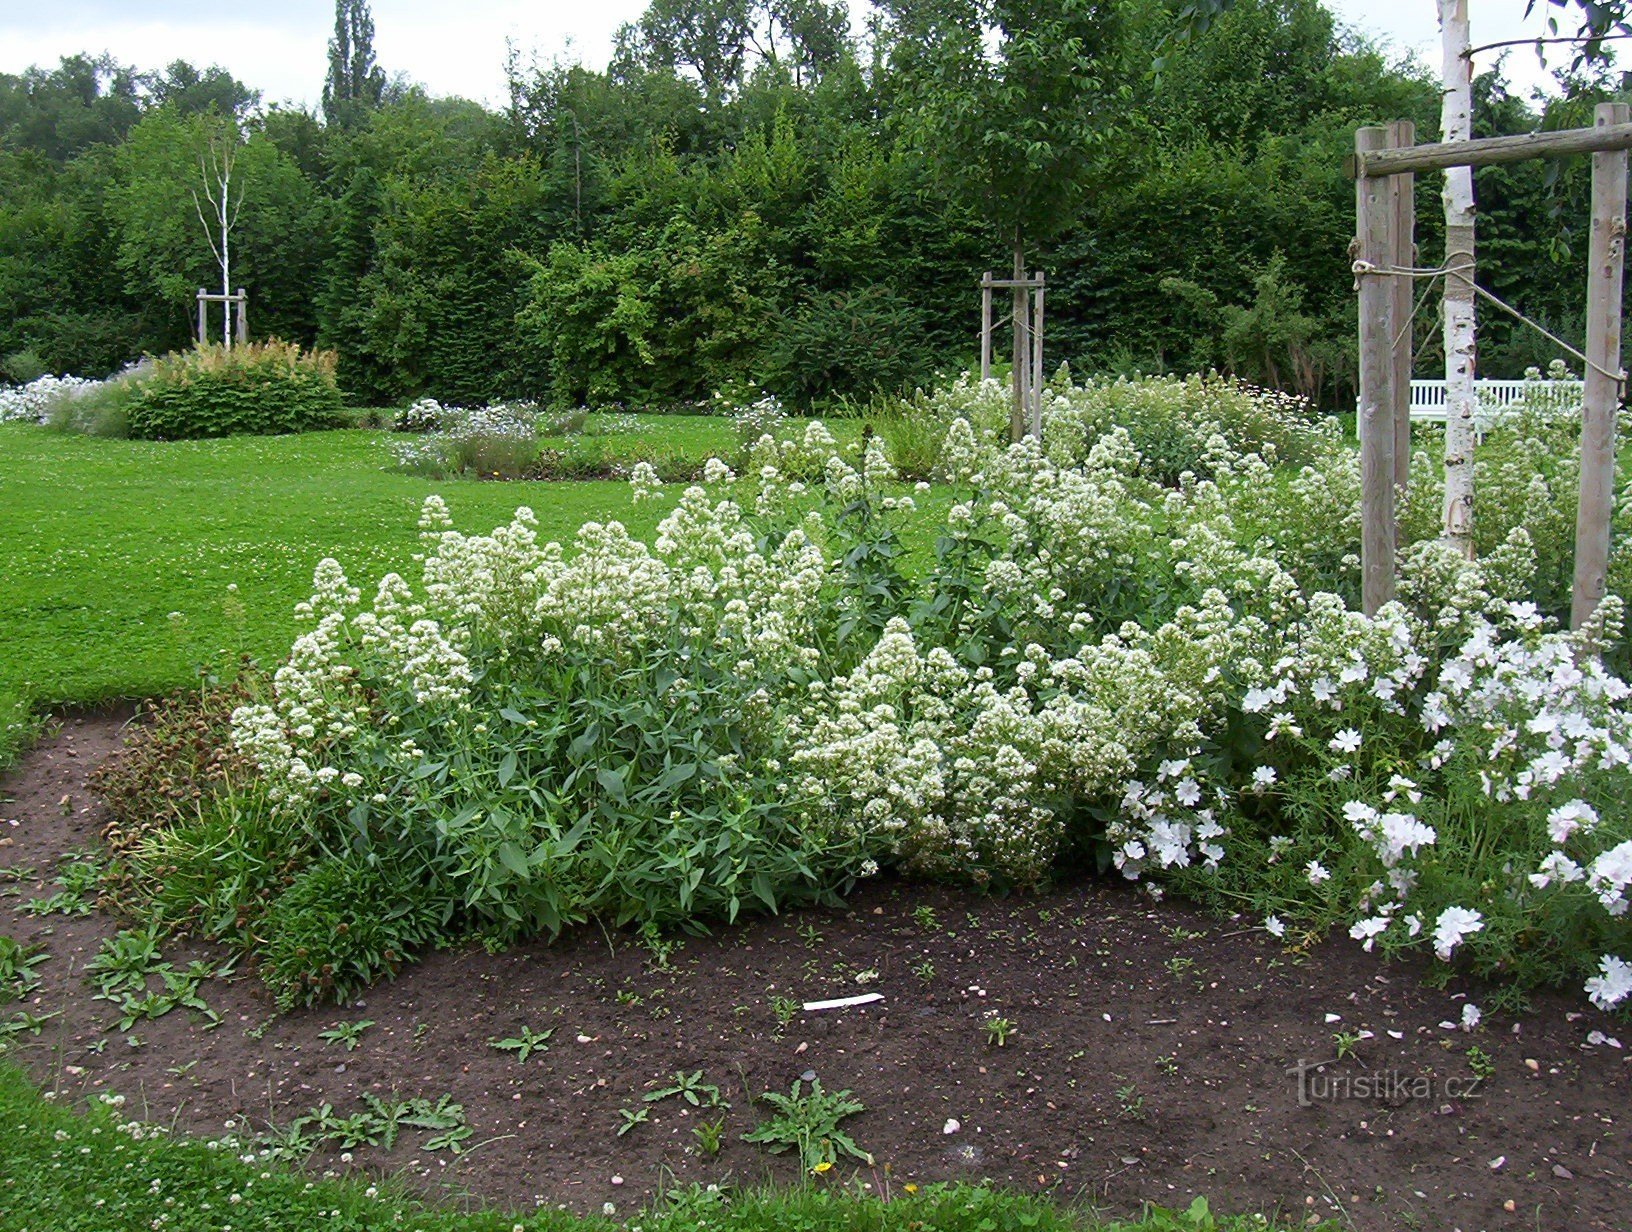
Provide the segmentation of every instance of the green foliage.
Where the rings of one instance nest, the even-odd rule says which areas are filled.
[[[363,1033],[374,1024],[373,1020],[362,1019],[353,1021],[338,1023],[333,1027],[319,1033],[319,1038],[328,1043],[342,1045],[347,1052],[354,1051],[360,1046]]]
[[[832,1166],[842,1155],[870,1165],[874,1160],[839,1126],[842,1121],[865,1110],[865,1106],[848,1091],[826,1092],[818,1079],[811,1082],[807,1094],[803,1080],[796,1079],[788,1095],[767,1091],[760,1098],[775,1110],[762,1124],[742,1136],[744,1141],[763,1145],[774,1154],[797,1149],[804,1169],[810,1171]]]
[[[233,791],[224,779],[171,822],[150,827],[126,847],[116,871],[114,902],[149,916],[159,925],[249,948],[254,942],[253,926],[304,863],[310,838],[290,818],[273,813],[262,789],[247,781]]]
[[[281,1009],[329,1000],[344,1004],[377,979],[391,975],[415,952],[446,937],[447,911],[419,877],[395,866],[371,862],[360,855],[348,854],[317,862],[303,872],[269,906],[258,927],[260,972]]]
[[[70,854],[52,883],[58,888],[44,898],[30,900],[24,903],[22,909],[25,913],[38,916],[56,914],[75,916],[89,916],[102,890],[104,868],[94,857]]]
[[[517,1036],[491,1041],[489,1046],[496,1050],[514,1053],[517,1061],[525,1063],[531,1055],[549,1051],[548,1041],[554,1033],[554,1028],[548,1028],[540,1032],[533,1031],[530,1026],[524,1024]]]
[[[331,352],[305,352],[293,344],[274,341],[230,348],[211,343],[154,360],[150,369],[133,377],[127,411],[130,436],[152,440],[183,440],[247,434],[281,434],[331,427],[341,419],[342,404],[335,378],[335,359]]]
[[[27,947],[5,935],[0,935],[0,1002],[20,999],[39,985],[39,976],[36,969],[47,957],[40,947]]]
[[[770,342],[762,366],[763,380],[801,410],[826,408],[847,397],[879,392],[902,393],[931,378],[930,359],[920,341],[928,330],[924,311],[890,286],[871,286],[854,290],[847,289],[816,295],[802,304]]]

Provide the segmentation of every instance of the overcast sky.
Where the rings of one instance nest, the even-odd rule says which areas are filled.
[[[255,6],[223,4],[215,0],[0,0],[0,71],[18,71],[33,64],[54,64],[63,54],[106,51],[139,68],[160,67],[179,57],[201,66],[220,64],[272,102],[287,100],[314,107],[320,95],[333,16],[333,0],[278,0]],[[599,67],[609,56],[613,32],[644,9],[643,0],[373,0],[377,60],[390,73],[402,72],[436,94],[456,94],[495,104],[503,101],[505,40],[545,60],[563,55]],[[1416,52],[1438,67],[1438,37],[1433,0],[1326,0],[1341,19],[1398,50]],[[1535,35],[1542,29],[1540,16],[1524,20],[1525,0],[1471,0],[1474,44]],[[1524,88],[1546,80],[1532,48],[1518,47],[1508,53],[1509,77]],[[867,10],[867,0],[850,0],[858,17]]]

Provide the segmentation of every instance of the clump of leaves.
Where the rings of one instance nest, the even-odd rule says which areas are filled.
[[[258,1138],[257,1145],[278,1159],[299,1160],[326,1146],[336,1150],[351,1150],[363,1146],[377,1146],[389,1151],[405,1127],[429,1132],[419,1148],[429,1151],[448,1149],[459,1154],[461,1143],[472,1135],[462,1106],[445,1093],[434,1102],[422,1097],[400,1100],[393,1094],[389,1101],[365,1092],[362,1097],[363,1109],[341,1116],[330,1103],[319,1105],[281,1129],[272,1129]]]
[[[702,1083],[703,1071],[699,1069],[689,1074],[678,1070],[671,1076],[670,1085],[647,1093],[643,1101],[650,1103],[673,1097],[682,1099],[690,1105],[714,1107],[726,1106],[718,1086]]]
[[[540,1032],[534,1032],[528,1025],[524,1025],[517,1036],[494,1041],[490,1041],[490,1047],[496,1050],[515,1053],[518,1062],[525,1062],[532,1054],[548,1051],[548,1041],[554,1033],[554,1028],[548,1028]]]
[[[803,1080],[795,1080],[788,1095],[768,1091],[760,1097],[775,1110],[775,1114],[741,1137],[744,1141],[763,1145],[774,1154],[797,1149],[806,1171],[836,1163],[841,1154],[868,1164],[873,1162],[872,1156],[858,1147],[851,1137],[840,1128],[840,1122],[865,1110],[865,1106],[847,1090],[832,1093],[825,1091],[817,1078],[811,1082],[809,1092],[805,1093]]]
[[[1004,1017],[996,1016],[990,1016],[984,1022],[982,1028],[988,1044],[999,1047],[1005,1046],[1008,1037],[1016,1031],[1016,1024]]]
[[[158,973],[164,966],[157,929],[151,926],[141,930],[124,930],[105,940],[99,950],[85,965],[85,969],[104,996],[110,998],[127,991],[144,990],[150,976]]]
[[[272,903],[262,921],[261,973],[282,1010],[328,998],[344,1004],[379,977],[391,975],[414,951],[444,938],[448,908],[423,881],[393,866],[370,864],[362,856],[350,855],[322,861],[305,871]]]
[[[180,1007],[195,1011],[211,1026],[220,1025],[220,1016],[203,1001],[199,991],[203,982],[221,973],[196,959],[183,970],[177,971],[168,963],[162,963],[152,971],[161,979],[161,989],[150,990],[145,979],[140,986],[133,988],[127,986],[118,991],[98,993],[95,999],[113,1001],[119,1014],[117,1025],[121,1031],[127,1032],[138,1022],[155,1020]]]
[[[725,1119],[723,1115],[713,1121],[703,1120],[693,1127],[693,1135],[699,1149],[704,1156],[711,1157],[718,1155],[722,1148]]]
[[[11,1048],[11,1041],[26,1033],[35,1036],[39,1036],[44,1024],[51,1019],[59,1016],[60,1011],[52,1012],[42,1015],[34,1015],[26,1011],[18,1010],[7,1020],[0,1021],[0,1056]]]
[[[647,1122],[650,1117],[650,1109],[642,1104],[631,1107],[619,1109],[620,1123],[616,1131],[616,1136],[621,1137],[637,1126]]]
[[[9,936],[0,935],[0,1001],[20,999],[39,985],[39,976],[35,968],[47,959],[41,947],[26,947]]]
[[[107,804],[112,818],[104,831],[104,841],[115,853],[126,850],[151,831],[174,828],[193,818],[201,800],[225,784],[229,775],[242,782],[251,778],[253,771],[236,750],[231,739],[231,715],[235,708],[257,699],[261,678],[245,665],[228,683],[214,683],[148,704],[133,726],[123,750],[92,773],[88,782]]]
[[[72,854],[54,880],[58,890],[45,898],[32,900],[23,904],[21,910],[34,916],[54,914],[73,916],[89,915],[98,898],[104,869],[93,857]]]
[[[319,1033],[319,1038],[330,1044],[340,1043],[348,1052],[356,1050],[360,1045],[363,1033],[370,1027],[375,1025],[373,1020],[363,1019],[350,1022],[340,1022],[333,1027]]]

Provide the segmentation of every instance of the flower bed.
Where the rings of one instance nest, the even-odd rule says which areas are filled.
[[[1532,598],[1555,550],[1515,522],[1475,566],[1454,558],[1434,540],[1405,550],[1400,600],[1368,620],[1350,606],[1356,585],[1357,462],[1331,428],[1312,425],[1295,405],[1221,382],[1055,387],[1043,439],[1009,447],[976,425],[1001,422],[996,387],[959,385],[932,404],[949,423],[937,473],[953,496],[924,576],[911,577],[898,534],[922,495],[897,482],[878,437],[837,451],[820,422],[800,441],[754,445],[743,478],[714,461],[646,543],[614,523],[586,523],[571,546],[538,543],[526,509],[486,536],[454,531],[439,500],[426,503],[417,586],[393,573],[369,601],[327,560],[302,614],[311,624],[274,678],[272,697],[235,715],[235,741],[260,768],[269,816],[298,819],[306,871],[300,875],[259,927],[276,953],[281,930],[301,938],[301,957],[351,974],[344,984],[277,976],[281,994],[343,996],[392,962],[329,954],[308,906],[324,895],[298,878],[389,884],[399,918],[423,941],[430,916],[498,938],[556,931],[581,918],[655,928],[828,899],[885,865],[919,876],[1020,888],[1087,861],[1162,888],[1252,907],[1277,929],[1310,936],[1336,925],[1382,951],[1421,950],[1510,979],[1514,987],[1567,979],[1616,1005],[1627,993],[1625,899],[1632,851],[1621,809],[1632,755],[1625,686],[1597,656],[1614,643],[1623,604],[1610,598],[1579,637],[1555,632]],[[1152,465],[1114,415],[1189,405],[1197,466]],[[632,477],[636,500],[662,485],[650,465]],[[1280,449],[1297,449],[1299,470],[1276,466]]]

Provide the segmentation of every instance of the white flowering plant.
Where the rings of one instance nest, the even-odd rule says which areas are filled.
[[[578,919],[683,925],[833,897],[880,867],[983,885],[1036,886],[1075,862],[1264,913],[1280,936],[1340,928],[1385,953],[1413,948],[1522,983],[1576,979],[1605,1007],[1623,997],[1632,858],[1621,810],[1629,771],[1626,689],[1604,657],[1618,642],[1621,600],[1613,595],[1582,635],[1561,634],[1532,594],[1540,566],[1534,541],[1514,524],[1474,566],[1425,537],[1405,548],[1399,600],[1369,619],[1354,609],[1356,458],[1333,432],[1305,424],[1278,399],[1221,383],[1169,382],[1170,392],[1116,390],[1110,405],[1267,398],[1257,411],[1215,412],[1195,466],[1151,465],[1127,425],[1101,423],[1084,409],[1096,395],[1061,378],[1048,398],[1043,442],[1004,443],[992,423],[1002,391],[962,381],[947,393],[948,420],[932,499],[900,482],[876,435],[840,450],[818,420],[792,441],[762,435],[734,468],[716,458],[679,496],[649,543],[614,522],[585,524],[571,545],[538,544],[529,512],[483,536],[454,531],[439,500],[426,502],[418,581],[388,574],[367,604],[333,560],[319,567],[303,633],[274,678],[271,700],[236,713],[233,735],[281,809],[304,820],[317,851],[360,851],[411,869],[463,920],[502,936],[555,931]],[[633,466],[634,499],[668,498],[652,465]]]
[[[47,374],[23,385],[0,387],[0,423],[16,422],[40,425],[47,422],[55,410],[68,402],[91,392],[103,383],[70,375],[62,376]]]
[[[464,475],[476,477],[518,479],[537,470],[543,432],[539,408],[531,403],[500,403],[474,408],[444,406],[429,398],[417,401],[400,413],[393,425],[395,431],[414,434],[412,439],[396,442],[391,449],[400,468],[436,478]]]

